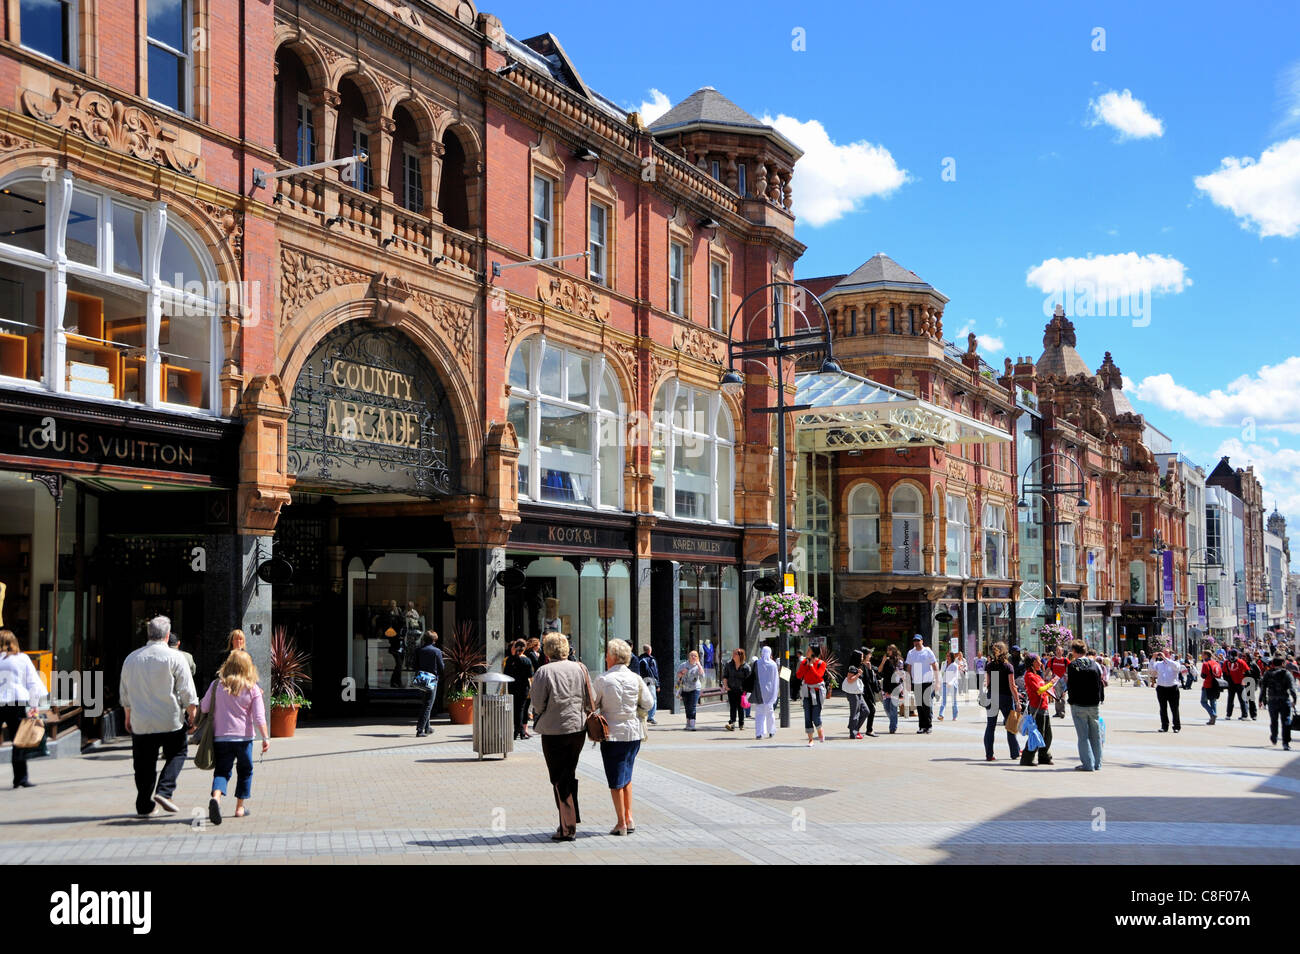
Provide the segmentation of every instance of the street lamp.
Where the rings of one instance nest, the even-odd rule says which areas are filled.
[[[794,282],[769,282],[749,292],[735,310],[728,328],[728,367],[719,380],[722,390],[731,395],[742,395],[745,384],[743,374],[736,369],[736,361],[776,359],[777,406],[749,409],[757,413],[773,413],[777,415],[777,453],[779,463],[777,485],[778,506],[777,577],[783,583],[787,567],[786,414],[809,409],[810,405],[786,405],[784,387],[786,359],[821,351],[825,354],[819,370],[820,374],[838,374],[842,369],[833,356],[833,343],[828,315],[818,297]],[[773,297],[771,312],[771,337],[737,342],[733,336],[734,326],[748,302],[756,296],[770,290]],[[821,315],[821,328],[812,327],[811,323],[803,330],[785,334],[782,324],[786,307],[807,317],[807,310],[799,304],[809,298]],[[780,726],[787,729],[790,724],[789,691],[780,693]],[[789,666],[788,634],[782,628],[778,642],[779,665]],[[788,303],[780,296],[786,288],[794,290]]]
[[[1161,583],[1157,594],[1155,594],[1156,617],[1157,634],[1163,634],[1163,603],[1164,599],[1163,578],[1163,554],[1171,549],[1163,540],[1161,533],[1158,529],[1153,531],[1153,545],[1148,554],[1157,558],[1157,576]],[[1171,649],[1173,643],[1172,620],[1172,614],[1170,618],[1171,628]]]
[[[1195,549],[1189,556],[1188,570],[1198,569],[1202,570],[1202,587],[1205,593],[1206,605],[1206,617],[1204,629],[1207,633],[1210,628],[1209,621],[1209,602],[1208,575],[1210,568],[1216,569],[1220,580],[1226,577],[1217,548],[1207,547]],[[1203,559],[1198,562],[1193,562],[1198,555],[1203,555]]]
[[[1040,525],[1052,527],[1053,532],[1051,597],[1044,600],[1045,606],[1044,617],[1046,621],[1059,623],[1059,610],[1063,603],[1059,596],[1060,575],[1059,536],[1056,528],[1071,522],[1055,520],[1058,510],[1057,498],[1061,496],[1074,497],[1076,510],[1086,510],[1091,506],[1086,496],[1087,486],[1085,475],[1076,460],[1057,451],[1039,456],[1028,464],[1021,476],[1020,487],[1021,494],[1017,504],[1019,510],[1027,511],[1030,507],[1028,497],[1037,496],[1047,501],[1053,520],[1043,521]],[[1078,480],[1064,483],[1055,480],[1055,466],[1047,466],[1044,462],[1058,458],[1074,469],[1078,476]],[[1030,470],[1038,468],[1038,483],[1029,482]]]

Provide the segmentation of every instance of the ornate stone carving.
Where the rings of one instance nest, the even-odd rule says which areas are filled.
[[[223,238],[228,244],[233,255],[237,260],[242,262],[242,252],[243,225],[234,210],[213,204],[199,199],[197,204],[213,222],[221,233]]]
[[[384,74],[371,71],[371,75],[383,92],[386,99],[398,84]]]
[[[713,335],[697,327],[683,327],[679,326],[674,329],[673,348],[688,357],[721,365],[726,361],[726,346]]]
[[[31,90],[23,90],[21,100],[24,110],[35,118],[77,134],[108,149],[130,155],[147,162],[169,167],[188,176],[194,176],[201,158],[180,148],[176,131],[163,125],[142,109],[75,85],[71,87],[55,87],[52,98],[47,99]]]
[[[629,373],[631,379],[633,394],[637,393],[639,389],[639,352],[635,345],[613,340],[610,346],[623,362]]]
[[[343,54],[326,44],[320,44],[319,47],[321,54],[328,64],[331,66],[339,60],[343,58]]]
[[[473,375],[474,351],[472,344],[472,316],[470,308],[443,298],[420,292],[413,295],[414,300],[427,312],[432,322],[442,333],[444,339],[450,348],[456,355],[467,375]]]
[[[968,479],[967,466],[964,460],[954,460],[950,459],[947,463],[947,472],[950,478],[964,481]]]
[[[649,358],[650,365],[649,372],[649,384],[652,392],[661,378],[668,374],[676,365],[675,359],[652,351]]]
[[[15,135],[7,131],[0,131],[0,152],[6,152],[26,148],[35,148],[36,144],[32,141]]]
[[[351,284],[370,284],[373,275],[333,263],[315,259],[302,252],[286,247],[281,248],[281,327],[285,325],[296,312],[312,299],[334,287]]]
[[[541,276],[538,281],[537,298],[544,303],[574,315],[601,322],[607,321],[609,309],[608,301],[585,282],[570,278]]]

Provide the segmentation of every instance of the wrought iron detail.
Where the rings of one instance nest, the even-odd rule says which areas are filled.
[[[319,484],[384,492],[402,492],[430,498],[458,492],[455,423],[445,389],[436,372],[416,346],[399,331],[347,324],[322,340],[303,367],[293,390],[288,438],[288,469],[302,485]],[[362,387],[348,387],[347,380],[360,380]]]
[[[33,479],[43,485],[57,504],[61,504],[63,493],[63,475],[59,473],[32,473]]]

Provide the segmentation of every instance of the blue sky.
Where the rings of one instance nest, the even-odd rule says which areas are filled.
[[[1052,286],[1091,278],[1111,288],[1152,292],[1142,319],[1073,312],[1083,358],[1095,369],[1107,349],[1124,372],[1134,406],[1208,472],[1223,453],[1261,473],[1270,510],[1275,498],[1300,541],[1300,8],[1293,4],[997,4],[864,4],[688,3],[555,5],[483,0],[517,38],[550,31],[559,38],[589,85],[630,108],[680,100],[707,84],[774,124],[806,150],[794,179],[798,237],[809,247],[795,270],[801,276],[842,273],[882,250],[950,296],[944,334],[978,332],[987,361],[1038,353]]]

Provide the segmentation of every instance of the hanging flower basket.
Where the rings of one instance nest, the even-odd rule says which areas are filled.
[[[755,611],[760,625],[766,629],[778,630],[783,628],[789,633],[794,634],[811,629],[816,623],[818,616],[818,603],[812,596],[797,594],[770,594],[760,597],[756,603]]]
[[[1037,634],[1040,638],[1043,652],[1047,654],[1053,653],[1058,645],[1067,648],[1073,637],[1072,631],[1068,627],[1055,623],[1048,623],[1038,629]]]
[[[1162,635],[1156,634],[1147,637],[1147,652],[1151,655],[1166,651],[1167,647],[1165,638]]]

